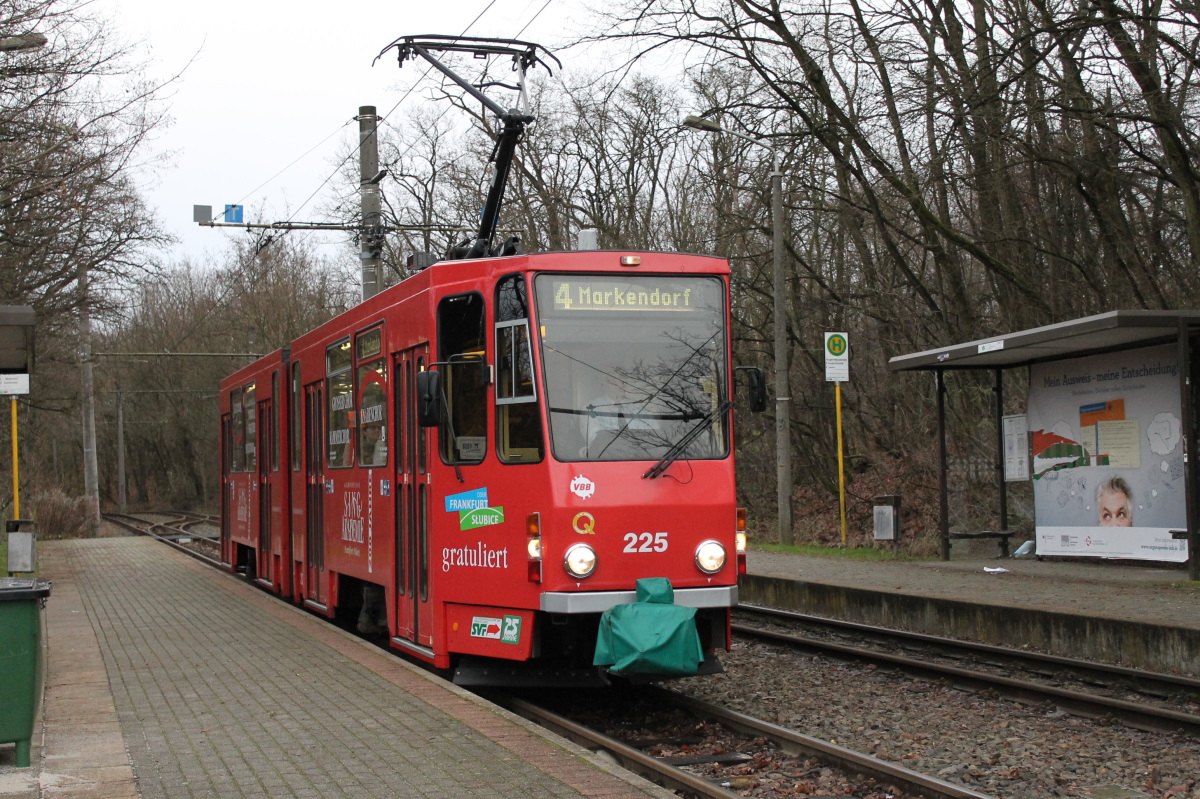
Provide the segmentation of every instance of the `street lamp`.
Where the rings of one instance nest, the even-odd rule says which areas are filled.
[[[687,116],[682,121],[682,126],[704,131],[731,135],[771,150],[773,169],[771,174],[773,247],[774,343],[776,409],[777,497],[778,530],[780,543],[787,545],[793,544],[791,501],[792,478],[790,442],[790,396],[787,363],[787,308],[783,259],[783,232],[782,175],[779,155],[773,145],[741,133],[723,128],[718,123],[696,116]]]
[[[37,49],[46,45],[48,40],[44,34],[33,32],[24,35],[0,38],[0,51],[7,52]]]

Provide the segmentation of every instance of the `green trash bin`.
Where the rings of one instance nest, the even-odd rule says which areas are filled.
[[[0,744],[16,742],[16,767],[29,767],[31,742],[35,719],[41,697],[44,677],[44,659],[42,643],[42,610],[51,589],[50,582],[27,578],[0,578]]]

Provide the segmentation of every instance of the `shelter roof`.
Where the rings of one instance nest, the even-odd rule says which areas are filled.
[[[890,371],[1012,368],[1035,363],[1177,341],[1181,323],[1190,327],[1200,325],[1200,310],[1153,311],[1143,310],[1120,310],[974,341],[890,358]]]

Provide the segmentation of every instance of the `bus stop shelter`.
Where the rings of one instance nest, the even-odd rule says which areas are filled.
[[[1125,474],[1146,485],[1125,492],[1143,499],[1139,509],[1161,526],[1157,542],[1167,533],[1177,551],[1170,559],[1187,561],[1190,580],[1200,580],[1195,464],[1188,457],[1196,441],[1195,380],[1200,374],[1200,311],[1115,311],[1056,324],[890,358],[890,371],[929,371],[935,374],[939,470],[940,554],[948,560],[950,544],[945,372],[979,370],[992,372],[997,445],[996,470],[1001,532],[1008,532],[1008,504],[1005,468],[1004,372],[1012,369],[1027,368],[1030,376],[1027,407],[1032,418],[1037,404],[1041,419],[1029,418],[1029,454],[1044,488],[1056,479],[1067,485],[1072,468],[1080,467],[1073,491],[1058,490],[1056,502],[1040,514],[1035,486],[1035,514],[1039,543],[1062,540],[1064,546],[1093,537],[1077,520],[1044,536],[1041,522],[1061,512],[1094,513],[1090,503],[1101,506],[1100,492],[1114,479],[1099,480],[1101,469]],[[1096,541],[1115,540],[1097,526]],[[1149,416],[1159,402],[1166,403],[1162,411]],[[1186,556],[1179,544],[1186,540]]]

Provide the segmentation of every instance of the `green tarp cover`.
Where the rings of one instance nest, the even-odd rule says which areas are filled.
[[[616,674],[655,674],[671,676],[695,675],[704,657],[694,619],[697,610],[673,605],[673,588],[667,578],[642,578],[636,582],[636,602],[618,605],[605,611],[601,617],[593,665],[609,667],[609,671]]]

